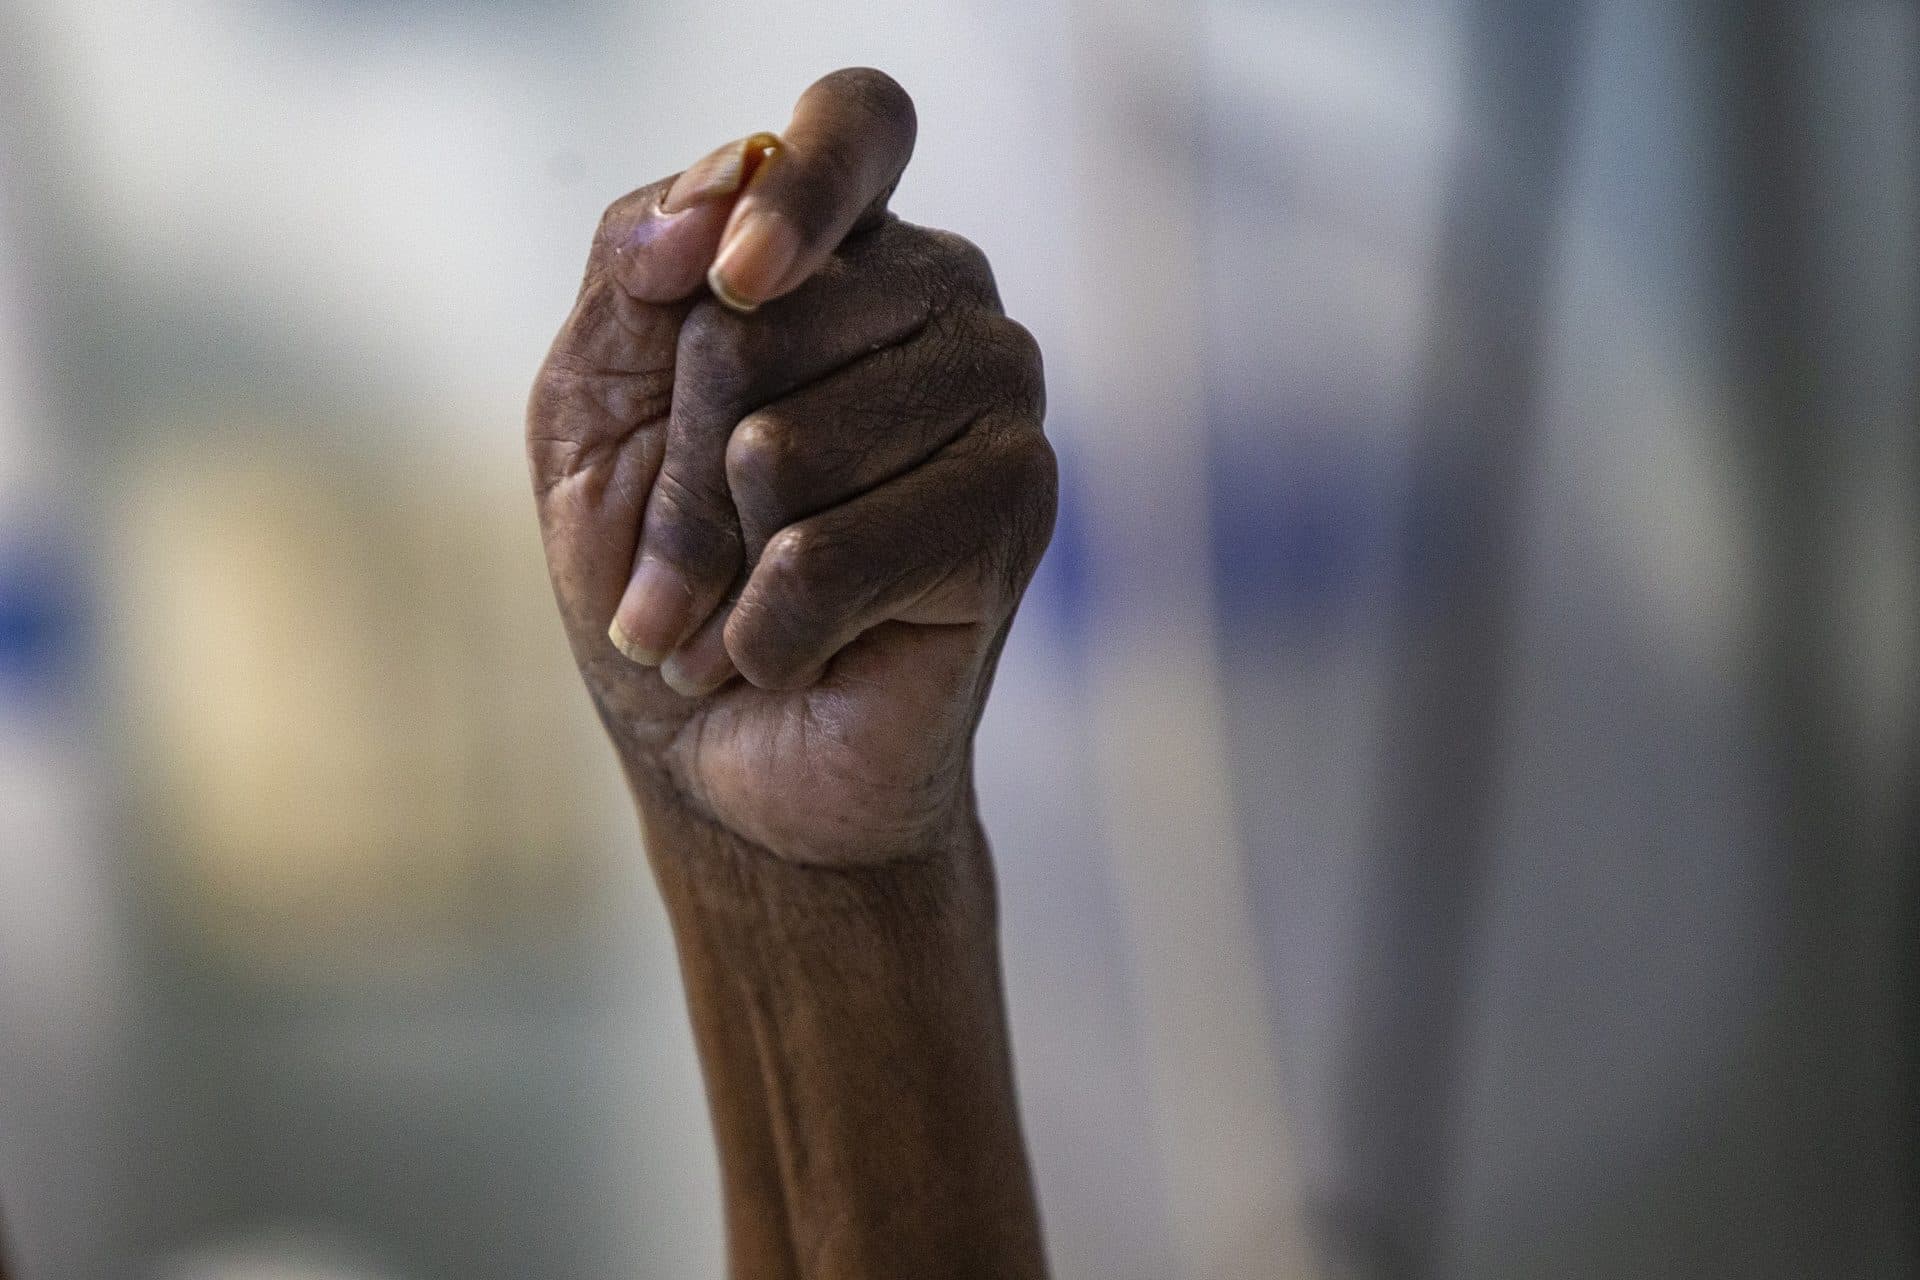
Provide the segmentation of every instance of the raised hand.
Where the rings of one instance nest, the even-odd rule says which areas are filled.
[[[907,94],[878,71],[840,71],[803,94],[787,131],[729,143],[677,177],[644,187],[612,205],[595,236],[580,296],[539,375],[529,411],[529,449],[549,563],[575,657],[632,777],[653,803],[683,805],[742,840],[796,862],[844,865],[888,861],[942,846],[971,821],[970,743],[1012,613],[1049,537],[1054,507],[1054,460],[1040,430],[1043,393],[1038,351],[1024,329],[1003,317],[985,258],[959,237],[902,224],[884,206],[911,153],[916,121]]]
[[[1054,463],[1040,430],[1042,379],[1033,340],[1003,316],[983,257],[959,238],[903,225],[884,209],[913,146],[914,110],[902,89],[877,71],[845,71],[809,88],[784,134],[748,137],[614,204],[597,231],[579,298],[539,375],[529,411],[529,449],[548,560],[575,656],[632,782],[677,945],[720,1154],[731,1275],[738,1280],[1036,1280],[1046,1269],[1015,1103],[997,960],[993,877],[972,799],[970,745],[1007,625],[1051,531]]]

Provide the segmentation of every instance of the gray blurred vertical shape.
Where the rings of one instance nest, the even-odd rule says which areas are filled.
[[[1896,915],[1897,979],[1891,986],[1895,1005],[1896,1103],[1904,1119],[1897,1129],[1895,1156],[1903,1173],[1896,1216],[1902,1227],[1900,1268],[1910,1275],[1920,1275],[1920,690],[1909,689],[1905,741],[1896,765],[1896,794],[1904,795],[1895,815],[1892,898]],[[1920,226],[1908,218],[1908,271],[1904,327],[1904,436],[1899,461],[1907,497],[1909,550],[1920,540]],[[1920,211],[1920,6],[1894,5],[1899,69],[1892,87],[1897,145],[1905,152],[1901,206],[1910,216]],[[1907,616],[1910,674],[1920,651],[1920,616]],[[1920,561],[1908,561],[1909,583],[1920,580]]]
[[[1477,918],[1500,765],[1501,717],[1514,623],[1518,533],[1537,430],[1538,396],[1584,27],[1584,5],[1533,0],[1478,0],[1465,9],[1460,117],[1426,328],[1423,384],[1411,435],[1400,569],[1403,576],[1387,715],[1378,844],[1365,883],[1338,1126],[1349,1167],[1321,1225],[1341,1272],[1365,1276],[1429,1276],[1438,1268],[1454,1158],[1453,1135]]]
[[[131,1151],[123,1093],[135,1012],[125,990],[129,959],[114,875],[109,813],[98,794],[103,762],[94,727],[93,687],[62,687],[43,704],[15,709],[0,701],[0,1216],[8,1262],[36,1280],[116,1280],[129,1273],[130,1188],[123,1173]],[[47,82],[34,56],[46,43],[20,6],[0,6],[0,344],[19,343],[13,352],[0,352],[0,540],[22,537],[84,556],[95,442],[77,429],[88,419],[63,361],[78,340],[81,283],[74,277],[82,243],[66,188],[68,159],[56,146]]]
[[[1718,105],[1717,145],[1727,210],[1718,288],[1728,300],[1724,360],[1760,573],[1751,625],[1751,661],[1772,847],[1760,850],[1776,942],[1763,1040],[1756,1048],[1763,1104],[1750,1119],[1770,1136],[1766,1152],[1785,1197],[1820,1208],[1821,1239],[1803,1242],[1800,1263],[1837,1276],[1909,1274],[1895,1251],[1911,1251],[1914,1222],[1897,1201],[1887,1175],[1916,1154],[1905,1146],[1913,1124],[1888,1110],[1897,1095],[1904,1012],[1895,1006],[1899,889],[1911,894],[1912,869],[1874,817],[1857,727],[1849,722],[1842,591],[1848,457],[1858,434],[1843,409],[1850,353],[1830,326],[1844,302],[1822,264],[1832,202],[1847,198],[1819,165],[1822,106],[1808,27],[1818,7],[1789,0],[1757,0],[1739,7],[1706,7],[1700,32]]]
[[[1910,701],[1908,727],[1901,765],[1906,800],[1899,815],[1897,902],[1903,923],[1899,977],[1894,994],[1902,1013],[1898,1030],[1901,1074],[1899,1099],[1906,1118],[1902,1127],[1903,1213],[1906,1229],[1904,1264],[1911,1273],[1920,1274],[1920,1207],[1920,716]],[[1896,90],[1908,156],[1906,206],[1909,211],[1920,210],[1920,29],[1920,17],[1907,11],[1904,67]],[[1903,461],[1911,514],[1920,508],[1920,280],[1910,279],[1907,316],[1906,382],[1908,431]],[[1920,619],[1908,619],[1919,632]],[[1920,563],[1909,568],[1920,577]]]
[[[1075,175],[1084,198],[1076,344],[1064,364],[1079,377],[1069,401],[1081,406],[1087,429],[1074,440],[1090,550],[1090,699],[1104,824],[1134,965],[1155,1134],[1165,1176],[1176,1274],[1184,1280],[1302,1280],[1310,1274],[1244,854],[1235,825],[1225,745],[1208,538],[1201,306],[1199,11],[1192,5],[1127,0],[1074,6],[1081,77]]]

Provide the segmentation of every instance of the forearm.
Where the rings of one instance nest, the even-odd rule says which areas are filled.
[[[736,1280],[862,1280],[885,1277],[1017,1280],[1045,1275],[1037,1216],[1017,1115],[999,971],[991,866],[978,825],[969,818],[923,857],[853,870],[797,865],[743,843],[688,811],[667,788],[638,784],[651,860],[673,924],[720,1151],[732,1274]]]

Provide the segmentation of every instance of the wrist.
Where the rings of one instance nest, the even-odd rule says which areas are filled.
[[[799,851],[754,839],[720,822],[668,766],[659,763],[627,771],[649,861],[676,927],[741,928],[759,938],[853,915],[925,922],[934,915],[991,927],[996,916],[990,851],[970,787],[940,809],[884,831],[853,826],[842,844]]]
[[[973,787],[970,759],[963,755],[909,782],[807,777],[783,788],[770,779],[754,778],[750,786],[733,786],[724,806],[709,794],[712,776],[693,763],[698,744],[679,737],[656,741],[616,737],[616,746],[651,851],[671,851],[674,857],[702,859],[745,874],[757,860],[823,870],[879,869],[896,864],[963,861],[985,856],[985,840]]]

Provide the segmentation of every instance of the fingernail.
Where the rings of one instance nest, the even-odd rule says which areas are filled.
[[[725,645],[725,628],[731,608],[721,607],[692,637],[661,664],[660,673],[666,684],[676,692],[690,698],[703,697],[727,683],[737,672]]]
[[[688,624],[692,598],[692,590],[679,572],[660,560],[643,558],[630,582],[609,629],[609,639],[624,656],[641,665],[656,666],[674,649]]]
[[[773,295],[792,266],[800,250],[800,237],[790,222],[779,214],[763,208],[746,208],[730,232],[707,276],[710,288],[718,300],[737,311],[750,312]]]
[[[660,208],[663,213],[674,214],[694,205],[733,194],[742,188],[761,164],[778,152],[780,142],[773,134],[757,133],[746,138],[724,145],[692,165],[675,180],[661,201]]]
[[[698,661],[690,657],[684,648],[669,656],[659,667],[663,681],[678,694],[690,698],[703,697],[721,687],[735,674],[730,660],[717,670],[702,670]]]
[[[608,632],[609,640],[620,653],[631,661],[644,666],[658,665],[659,659],[657,654],[639,647],[629,637],[617,618],[610,625]]]

